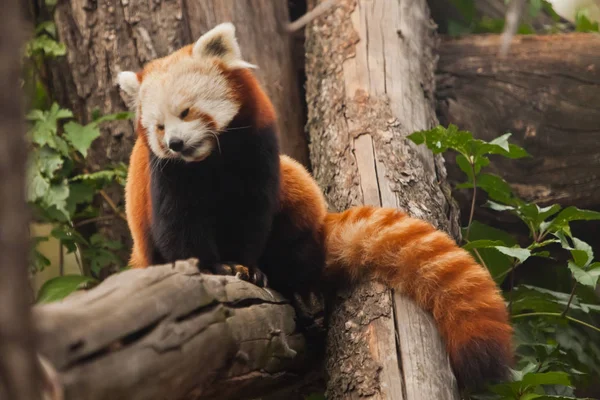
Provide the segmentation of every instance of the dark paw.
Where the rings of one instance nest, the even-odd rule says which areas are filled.
[[[240,264],[232,263],[226,262],[228,263],[218,263],[213,265],[212,270],[213,273],[219,275],[228,275],[235,276],[242,280],[250,282],[260,287],[267,287],[267,278],[265,274],[261,272],[258,268],[251,268],[244,266]]]
[[[267,277],[260,269],[256,268],[252,268],[250,271],[250,279],[249,281],[260,287],[267,287],[268,285],[268,281]]]

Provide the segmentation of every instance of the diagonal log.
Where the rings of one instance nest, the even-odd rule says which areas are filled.
[[[493,159],[490,171],[504,177],[520,197],[545,205],[557,203],[585,208],[596,208],[600,206],[600,167],[597,143],[600,139],[600,111],[597,106],[600,102],[600,39],[596,34],[571,33],[559,35],[529,35],[516,37],[507,58],[497,57],[497,51],[501,39],[499,35],[475,35],[459,39],[445,38],[438,48],[440,57],[436,71],[437,83],[436,99],[439,119],[442,124],[456,123],[461,129],[470,130],[476,137],[489,141],[507,132],[512,132],[511,141],[524,147],[533,157],[519,160]],[[453,157],[449,157],[449,175],[454,180],[462,179],[462,175],[454,164]]]
[[[35,306],[33,312],[40,338],[40,351],[58,373],[67,400],[122,399],[241,399],[252,398],[298,381],[309,362],[306,340],[300,332],[295,320],[296,315],[290,303],[278,294],[232,277],[199,274],[195,259],[172,264],[125,271],[110,277],[93,289],[76,293],[59,302]]]

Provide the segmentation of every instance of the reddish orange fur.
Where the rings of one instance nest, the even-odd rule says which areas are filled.
[[[316,229],[322,231],[319,227],[323,226],[327,213],[327,209],[325,200],[320,190],[307,170],[300,164],[288,156],[282,155],[280,164],[281,168],[280,212],[288,214],[292,219],[293,225],[302,230],[307,229]]]
[[[234,98],[241,105],[240,110],[241,116],[245,118],[251,118],[257,128],[262,128],[271,124],[277,119],[274,108],[269,98],[252,72],[247,69],[239,69],[229,70],[223,63],[217,62],[217,66],[219,66],[231,85]]]
[[[194,107],[192,107],[187,115],[184,119],[184,121],[200,120],[206,124],[211,130],[215,130],[217,127],[215,120],[208,114]]]
[[[129,227],[133,241],[133,247],[130,259],[130,265],[135,268],[142,268],[147,267],[150,263],[149,253],[150,249],[149,241],[152,210],[150,191],[150,177],[149,154],[150,150],[145,139],[145,135],[141,133],[142,129],[138,123],[138,137],[131,153],[127,180],[125,189],[126,209],[126,214]]]
[[[499,347],[500,357],[510,364],[512,356],[511,340],[512,331],[503,298],[488,271],[480,266],[468,253],[457,246],[453,239],[424,221],[410,217],[394,209],[378,208],[365,206],[327,215],[325,223],[325,231],[327,255],[326,272],[333,275],[342,273],[355,279],[368,273],[389,286],[405,294],[417,302],[419,306],[432,313],[445,340],[450,357],[454,366],[464,364],[464,348],[475,345],[477,341],[494,344]]]
[[[511,344],[512,331],[502,296],[488,272],[478,264],[447,235],[426,222],[412,217],[396,209],[356,207],[341,213],[327,213],[327,206],[321,190],[305,168],[287,156],[281,156],[281,170],[280,213],[284,213],[300,231],[312,231],[315,237],[325,241],[326,255],[325,277],[330,279],[339,274],[355,280],[367,276],[371,276],[414,299],[421,307],[432,313],[444,339],[453,365],[459,374],[465,368],[467,381],[478,365],[491,369],[495,357],[499,364],[510,362],[512,353]],[[151,210],[148,156],[149,150],[143,130],[138,124],[138,137],[131,156],[129,174],[126,190],[126,211],[134,243],[131,259],[132,267],[146,267],[149,263],[149,249]],[[272,104],[250,71],[243,69],[229,70],[221,63],[215,61],[232,84],[234,98],[241,106],[241,112],[251,117],[257,127],[266,126],[277,119]],[[165,58],[152,61],[138,75],[140,81],[152,70],[167,68],[169,64],[191,53],[191,44]],[[480,364],[467,365],[470,357],[479,358]],[[204,118],[192,109],[190,118]]]

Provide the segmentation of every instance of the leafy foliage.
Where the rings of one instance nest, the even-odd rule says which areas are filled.
[[[507,141],[512,136],[508,133],[488,143],[474,138],[470,132],[460,130],[453,125],[413,133],[407,137],[416,144],[425,144],[434,154],[455,151],[457,164],[464,173],[466,181],[457,185],[457,189],[472,189],[473,199],[468,225],[463,228],[463,248],[472,253],[490,272],[498,284],[506,288],[504,293],[515,327],[518,359],[512,382],[491,386],[486,393],[472,394],[473,399],[576,399],[575,386],[586,382],[591,375],[600,376],[600,349],[597,344],[600,336],[598,324],[600,309],[597,296],[590,294],[597,284],[600,276],[600,262],[595,261],[591,245],[572,235],[570,222],[600,220],[599,212],[570,207],[564,208],[557,204],[544,207],[524,201],[514,194],[510,185],[500,177],[483,171],[490,163],[490,157],[523,158],[529,156],[525,150]],[[543,287],[524,282],[514,283],[515,270],[534,258],[545,260],[565,260],[561,270],[572,277],[571,293],[565,293],[551,286]],[[483,206],[500,213],[508,213],[519,219],[529,233],[529,243],[520,243],[508,233],[473,220],[477,191],[485,192],[487,200]]]
[[[584,8],[577,11],[575,18],[575,30],[579,32],[600,32],[598,22],[594,21],[593,23],[589,18],[588,10]]]
[[[91,277],[79,275],[67,275],[51,279],[44,283],[44,285],[39,289],[37,301],[39,303],[47,303],[57,301],[62,299],[74,291],[80,289],[87,288],[92,284],[97,283],[97,280]]]
[[[37,222],[50,224],[53,228],[49,235],[33,238],[30,259],[30,271],[35,273],[51,266],[51,261],[39,251],[39,244],[47,241],[51,238],[59,240],[62,252],[74,253],[84,276],[63,276],[48,281],[39,292],[38,301],[54,301],[75,290],[83,283],[95,282],[102,269],[110,265],[121,267],[119,258],[115,254],[123,245],[87,229],[85,235],[80,228],[101,219],[122,218],[124,214],[112,202],[104,190],[114,183],[124,185],[127,169],[122,163],[97,171],[88,171],[85,160],[91,147],[101,135],[101,125],[110,121],[130,119],[132,113],[126,112],[102,115],[98,112],[93,113],[91,122],[83,124],[76,120],[72,111],[61,107],[52,98],[44,82],[46,60],[65,56],[67,51],[65,45],[57,41],[56,27],[52,21],[42,21],[36,28],[34,37],[26,44],[24,51],[24,68],[23,85],[30,95],[31,110],[25,115],[29,125],[27,136],[30,148],[27,175],[27,199]],[[112,208],[114,215],[101,215],[99,204],[105,200]],[[53,7],[55,3],[46,1],[46,6]]]
[[[448,34],[455,36],[477,33],[502,33],[505,23],[505,18],[492,18],[486,15],[478,15],[476,7],[476,0],[451,0],[451,2],[457,10],[460,15],[460,20],[452,19],[448,19]],[[555,11],[549,1],[545,0],[527,0],[526,5],[516,34],[554,33],[566,30],[565,24],[561,23],[561,18]],[[537,26],[532,21],[542,13],[550,17],[551,23],[546,26]],[[593,27],[589,20],[585,21],[582,19],[581,28]]]

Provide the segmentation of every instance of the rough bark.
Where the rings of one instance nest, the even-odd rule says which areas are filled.
[[[232,277],[199,274],[195,260],[189,260],[140,270],[129,270],[110,277],[91,290],[75,294],[60,302],[36,306],[33,311],[40,338],[40,352],[46,357],[58,374],[65,393],[65,400],[120,399],[134,400],[171,399],[241,399],[254,398],[280,387],[296,382],[306,370],[310,360],[306,342],[295,321],[296,315],[292,306],[278,294]]]
[[[489,141],[507,132],[512,132],[511,141],[524,147],[533,157],[520,160],[494,159],[490,167],[491,172],[501,175],[508,181],[519,196],[542,205],[556,203],[587,208],[600,208],[600,153],[597,145],[600,140],[600,109],[595,105],[600,104],[600,39],[594,34],[573,33],[553,36],[516,36],[505,60],[496,56],[501,37],[494,35],[478,35],[456,40],[446,38],[439,47],[436,99],[439,119],[442,124],[454,123],[462,129],[472,131],[476,137]],[[450,178],[463,179],[458,169],[449,167]],[[454,165],[454,159],[448,156],[448,162]]]
[[[35,354],[35,343],[29,309],[30,289],[28,282],[28,266],[29,242],[28,231],[29,215],[25,199],[25,168],[27,156],[23,118],[24,113],[20,83],[21,46],[25,35],[19,1],[8,0],[3,3],[3,15],[6,19],[0,26],[0,263],[2,274],[0,281],[0,399],[33,400],[40,398],[40,375]]]
[[[308,161],[306,140],[303,128],[303,109],[292,54],[292,41],[284,28],[289,19],[287,2],[262,0],[214,0],[204,1],[170,0],[147,1],[137,0],[59,0],[54,16],[60,40],[66,44],[68,53],[65,59],[51,66],[52,92],[63,106],[71,108],[78,119],[84,122],[90,121],[94,109],[104,114],[126,109],[115,83],[116,74],[122,70],[137,70],[150,60],[163,56],[197,39],[200,35],[221,22],[231,21],[236,25],[243,56],[249,61],[258,65],[257,75],[277,108],[282,135],[282,150],[307,165]],[[113,162],[127,162],[135,138],[132,123],[128,121],[115,121],[104,125],[102,135],[94,144],[86,161],[92,171],[102,168]],[[129,236],[125,221],[102,224],[115,238],[129,243]],[[114,187],[109,190],[112,201],[119,206],[123,205],[122,188]],[[103,201],[104,213],[112,213],[111,208]]]
[[[426,149],[415,146],[404,138],[413,131],[432,127],[436,122],[433,104],[435,58],[432,53],[435,37],[426,1],[382,1],[342,0],[334,10],[309,25],[306,30],[306,55],[308,126],[311,142],[311,160],[315,176],[334,210],[342,210],[354,205],[367,204],[400,208],[415,216],[429,221],[439,228],[458,236],[456,209],[443,193],[449,193],[441,158],[432,156]],[[329,375],[327,399],[458,399],[455,382],[446,353],[430,317],[409,300],[375,283],[365,283],[338,293],[332,307],[328,338],[327,370]]]

